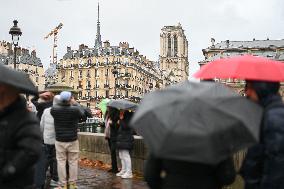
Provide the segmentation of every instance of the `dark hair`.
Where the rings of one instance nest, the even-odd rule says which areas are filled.
[[[109,108],[109,114],[110,118],[113,122],[117,122],[119,119],[119,110],[115,108],[111,108],[113,107]]]
[[[261,99],[274,94],[277,94],[279,90],[280,86],[280,82],[276,82],[260,81],[248,80],[247,83],[251,83],[252,87],[256,92],[259,98]]]

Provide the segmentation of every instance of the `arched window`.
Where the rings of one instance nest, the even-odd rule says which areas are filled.
[[[176,58],[178,51],[178,42],[176,34],[174,37],[174,55]]]
[[[171,56],[171,37],[172,36],[168,35],[168,40],[167,38],[168,42],[168,45],[167,56]]]

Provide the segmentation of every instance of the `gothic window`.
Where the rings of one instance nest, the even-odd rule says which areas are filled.
[[[168,40],[167,38],[168,42],[168,45],[167,56],[169,56],[170,58],[171,54],[171,37],[172,36],[168,35]]]
[[[82,70],[79,70],[79,78],[82,78]]]
[[[97,71],[97,69],[95,69],[95,77],[97,77],[98,76]]]
[[[90,77],[90,70],[87,70],[87,77]]]
[[[176,58],[178,51],[178,42],[176,34],[174,37],[174,55]]]

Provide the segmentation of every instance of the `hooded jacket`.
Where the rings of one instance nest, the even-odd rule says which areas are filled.
[[[3,189],[26,188],[25,187],[33,185],[34,171],[34,166],[36,162],[40,156],[41,152],[41,139],[39,127],[39,123],[37,117],[32,113],[27,110],[26,103],[25,99],[20,97],[2,112],[0,114],[0,188]]]
[[[261,124],[260,142],[256,145],[250,148],[245,159],[240,172],[243,177],[245,181],[245,189],[282,189],[284,185],[284,118],[284,107],[280,94],[273,94],[269,93],[269,90],[265,91],[256,88],[256,92],[260,98],[260,103],[265,109],[263,117],[262,126]]]

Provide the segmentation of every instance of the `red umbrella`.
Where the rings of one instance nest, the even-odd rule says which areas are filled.
[[[201,69],[194,74],[194,77],[204,79],[212,79],[216,78],[225,79],[232,78],[248,80],[276,81],[284,81],[284,63],[276,61],[261,57],[257,57],[249,55],[245,55],[243,56],[236,56],[234,57],[215,60],[201,67]]]

